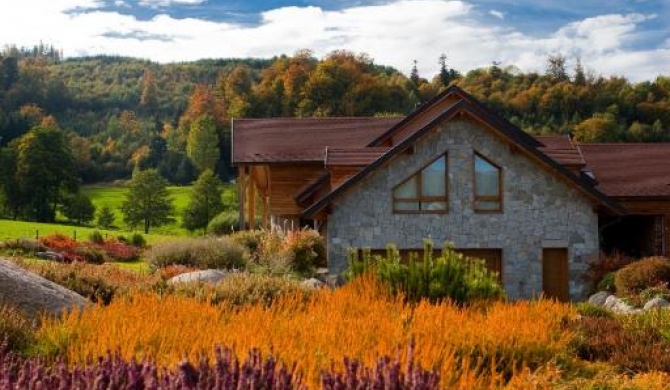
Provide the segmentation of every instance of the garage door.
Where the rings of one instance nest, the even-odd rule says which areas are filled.
[[[543,291],[545,297],[562,301],[569,301],[569,286],[568,253],[567,248],[545,248],[543,251],[542,273],[543,277],[542,281]]]

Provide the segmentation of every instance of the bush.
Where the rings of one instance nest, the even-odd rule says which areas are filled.
[[[600,291],[606,291],[614,293],[616,292],[615,279],[615,272],[611,272],[604,275],[597,285],[597,290]]]
[[[624,295],[635,295],[648,288],[670,283],[670,259],[659,257],[649,257],[630,264],[619,270],[615,276],[615,285],[618,292]]]
[[[289,295],[302,295],[306,300],[310,295],[312,290],[302,287],[299,281],[282,277],[276,277],[252,274],[234,274],[227,277],[217,284],[213,285],[198,283],[191,283],[179,285],[174,288],[175,293],[190,297],[205,299],[213,304],[225,302],[235,305],[250,305],[261,304],[268,307],[280,296]]]
[[[614,314],[609,310],[601,306],[596,305],[586,302],[580,302],[575,306],[577,310],[580,315],[588,317],[605,318],[614,318]]]
[[[228,211],[224,211],[213,218],[209,223],[207,227],[207,231],[212,234],[219,236],[232,233],[239,230],[239,219],[238,213]]]
[[[79,258],[83,259],[85,262],[93,264],[103,264],[106,260],[106,253],[99,248],[82,246],[77,248],[75,252]]]
[[[23,351],[33,343],[35,337],[34,332],[34,327],[25,314],[18,309],[5,303],[0,303],[0,350],[4,341],[9,351]]]
[[[146,240],[143,235],[142,235],[138,233],[133,233],[128,239],[128,244],[138,248],[142,248],[146,246]]]
[[[350,278],[372,270],[376,273],[377,280],[388,284],[393,293],[403,293],[409,301],[414,302],[424,299],[434,302],[450,299],[459,304],[464,304],[471,301],[494,299],[502,298],[504,293],[496,274],[488,270],[482,260],[467,257],[457,252],[452,247],[446,246],[440,256],[435,259],[432,254],[432,244],[427,242],[424,249],[424,258],[421,262],[414,255],[406,262],[401,262],[397,249],[390,247],[386,257],[365,255],[362,262],[358,261],[357,252],[353,252],[350,261],[350,269],[346,276]]]
[[[33,253],[44,248],[40,246],[38,241],[24,238],[19,238],[21,239],[8,240],[0,243],[0,250],[6,251],[17,252],[23,254]]]
[[[181,265],[195,267],[201,269],[216,268],[221,269],[244,268],[246,264],[247,254],[243,247],[229,238],[225,237],[223,238],[183,238],[164,242],[154,245],[147,253],[147,258],[154,269],[159,269],[171,265]]]
[[[104,242],[105,241],[103,236],[99,231],[95,230],[89,234],[89,241],[92,243],[99,244],[103,244]]]
[[[317,266],[326,266],[326,255],[325,242],[323,238],[316,230],[306,229],[305,230],[293,231],[287,233],[284,239],[284,249],[293,255],[292,263],[291,263],[293,270],[301,274],[310,274]]]
[[[587,275],[588,279],[591,283],[592,292],[596,292],[595,289],[602,280],[605,279],[608,274],[612,274],[635,260],[635,259],[623,254],[619,252],[612,252],[614,253],[607,254],[601,253],[598,260],[590,263]]]
[[[112,240],[109,240],[103,243],[100,247],[112,260],[120,262],[129,262],[137,260],[139,257],[139,250],[134,246],[132,246],[124,242]]]
[[[271,233],[260,230],[243,230],[235,233],[231,235],[231,239],[248,249],[251,254],[256,254],[260,249],[262,240]]]

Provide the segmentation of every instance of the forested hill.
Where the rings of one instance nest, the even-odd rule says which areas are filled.
[[[602,78],[580,68],[566,70],[564,57],[550,57],[545,73],[522,73],[512,67],[493,66],[460,74],[449,67],[444,56],[440,57],[442,71],[437,75],[420,75],[413,71],[409,78],[391,68],[374,64],[368,56],[342,51],[334,52],[319,62],[308,50],[272,59],[208,60],[175,64],[160,64],[131,58],[99,57],[62,60],[53,48],[40,48],[32,50],[6,49],[0,56],[0,146],[6,146],[37,126],[58,127],[67,133],[80,178],[87,182],[128,178],[134,168],[156,168],[173,183],[188,183],[204,168],[214,168],[224,179],[229,173],[228,132],[231,117],[404,115],[452,83],[459,85],[530,133],[572,133],[579,141],[650,142],[670,140],[670,76],[660,76],[646,82],[632,84],[623,78]]]

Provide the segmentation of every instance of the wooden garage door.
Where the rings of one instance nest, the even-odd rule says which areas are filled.
[[[544,297],[555,299],[561,301],[569,301],[569,283],[568,260],[568,253],[567,248],[545,248],[543,251],[543,263],[542,273],[543,277],[542,281]]]

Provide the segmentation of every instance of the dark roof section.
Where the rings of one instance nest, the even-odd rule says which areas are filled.
[[[325,165],[328,167],[332,166],[351,167],[363,167],[368,165],[378,158],[384,153],[391,149],[387,147],[368,147],[366,148],[346,149],[332,148],[328,148],[325,159]]]
[[[632,197],[636,196],[647,197],[665,197],[670,196],[670,143],[651,144],[647,143],[618,143],[616,144],[583,144],[579,145],[587,165],[593,172],[599,190],[610,196]]]
[[[562,165],[575,166],[584,166],[585,162],[583,157],[578,148],[574,145],[568,134],[564,135],[540,136],[534,137],[545,146],[538,147],[538,149]]]
[[[526,137],[519,135],[519,133],[526,134],[521,130],[513,126],[497,127],[495,122],[491,124],[489,110],[480,105],[474,105],[464,100],[460,100],[440,115],[433,119],[430,123],[406,138],[372,163],[313,204],[302,213],[308,218],[313,216],[329,204],[331,200],[345,191],[379,167],[415,143],[417,139],[436,125],[455,116],[460,113],[468,113],[488,123],[497,129],[509,139],[554,170],[590,197],[594,198],[613,212],[619,214],[625,214],[624,210],[618,204],[590,185],[585,181],[574,175],[564,167],[537,149],[542,144],[530,136]],[[528,138],[533,141],[527,143]]]
[[[358,148],[366,146],[369,142],[402,119],[401,118],[347,117],[345,118],[276,118],[254,119],[234,119],[232,134],[233,153],[232,160],[233,164],[246,163],[316,162],[323,161],[326,147],[341,148]]]
[[[452,85],[436,96],[432,99],[420,106],[394,126],[372,141],[368,146],[377,146],[384,141],[400,130],[414,118],[419,115],[433,105],[453,94],[457,95],[464,99],[485,114],[487,121],[492,125],[498,128],[505,129],[516,139],[529,145],[535,147],[543,146],[540,142],[528,134],[520,130],[506,119],[485,106],[471,95],[460,88]]]

